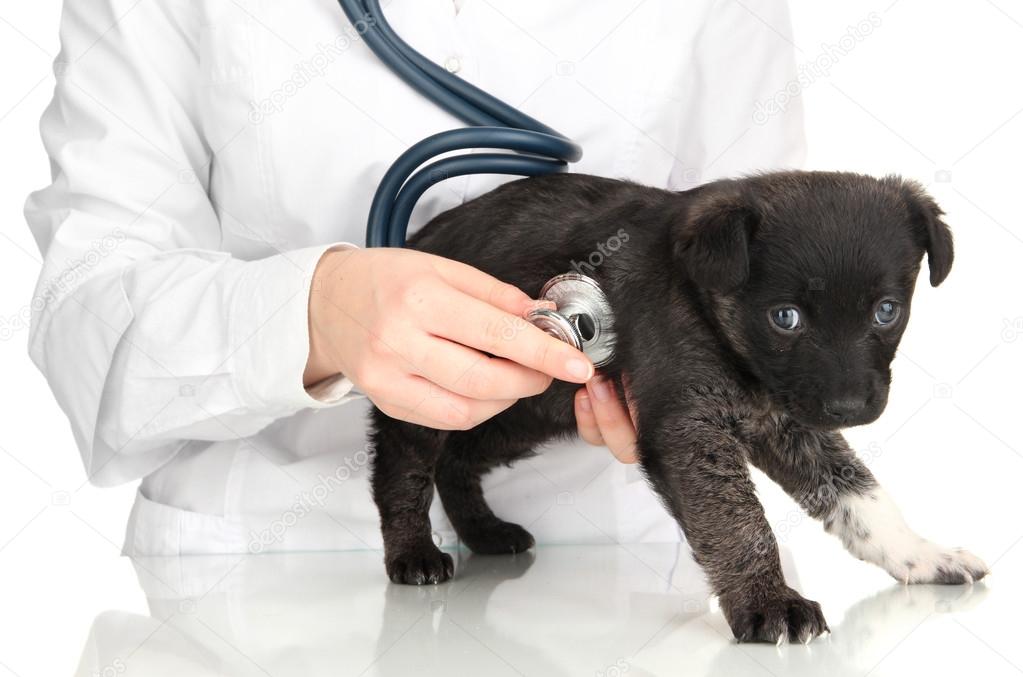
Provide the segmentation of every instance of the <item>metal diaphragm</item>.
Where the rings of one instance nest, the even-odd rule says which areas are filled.
[[[540,299],[553,302],[557,310],[533,309],[526,318],[545,332],[583,351],[597,368],[608,364],[614,356],[615,335],[611,307],[598,283],[593,279],[579,273],[566,273],[550,279],[541,290]]]

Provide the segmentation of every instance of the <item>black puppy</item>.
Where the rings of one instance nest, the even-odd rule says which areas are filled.
[[[756,495],[747,467],[751,462],[778,483],[854,555],[883,567],[898,580],[910,583],[965,583],[985,576],[985,563],[965,551],[940,548],[916,535],[837,429],[875,421],[887,403],[891,363],[909,316],[911,298],[923,254],[927,255],[932,286],[945,280],[953,261],[953,240],[936,203],[917,184],[894,177],[880,179],[846,173],[790,172],[719,181],[680,194],[592,176],[568,174],[516,181],[436,218],[411,241],[415,248],[465,262],[536,296],[547,279],[576,267],[600,282],[615,313],[616,356],[603,371],[618,382],[626,374],[637,419],[639,460],[648,479],[682,529],[708,577],[735,636],[742,641],[807,641],[828,629],[819,606],[785,585],[776,542]],[[529,532],[494,515],[484,500],[479,479],[491,468],[529,455],[542,442],[575,434],[573,395],[578,386],[557,381],[544,394],[521,400],[499,416],[467,431],[443,432],[399,421],[374,410],[372,487],[381,517],[387,571],[392,581],[411,584],[438,583],[453,576],[452,558],[433,545],[428,515],[434,485],[461,540],[477,553],[515,553],[534,545]],[[621,245],[596,266],[585,263],[598,245],[616,237]]]

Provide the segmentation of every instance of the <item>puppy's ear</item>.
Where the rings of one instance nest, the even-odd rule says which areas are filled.
[[[750,197],[742,192],[735,181],[726,180],[703,186],[692,191],[676,232],[675,255],[685,272],[700,288],[720,292],[728,292],[742,286],[748,280],[750,264],[750,239],[759,220]]]
[[[916,237],[927,254],[930,285],[935,287],[942,283],[948,275],[952,266],[954,257],[953,239],[950,229],[942,219],[944,212],[918,182],[905,179],[902,183],[903,194],[909,206],[911,221]]]

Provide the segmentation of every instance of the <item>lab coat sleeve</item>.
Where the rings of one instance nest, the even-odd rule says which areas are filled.
[[[29,350],[69,419],[91,482],[110,485],[139,478],[162,466],[191,441],[244,437],[301,409],[327,406],[341,402],[352,384],[341,378],[319,389],[320,399],[303,389],[302,378],[308,350],[308,302],[312,272],[328,245],[278,253],[259,260],[244,261],[218,250],[222,231],[207,191],[212,156],[196,119],[193,93],[198,86],[198,13],[192,0],[64,2],[55,95],[42,120],[42,136],[51,161],[52,185],[28,197],[26,216],[45,259],[33,302]]]
[[[760,170],[795,169],[803,165],[806,149],[800,80],[788,2],[781,0],[719,0],[712,4],[700,29],[692,56],[691,89],[684,94],[689,104],[682,118],[675,164],[668,182],[670,190],[683,190],[718,178],[739,176]]]

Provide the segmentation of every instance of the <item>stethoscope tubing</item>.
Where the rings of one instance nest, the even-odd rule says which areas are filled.
[[[451,73],[424,57],[402,40],[386,21],[379,0],[338,0],[347,17],[362,35],[370,49],[394,72],[413,88],[471,127],[441,132],[414,145],[401,155],[386,173],[375,194],[367,225],[366,246],[404,246],[408,221],[416,202],[429,187],[445,179],[470,174],[500,174],[535,176],[565,171],[569,162],[576,162],[583,156],[581,147],[558,132]],[[437,155],[454,151],[479,148],[507,150],[518,154],[477,153],[447,158],[415,171]]]

